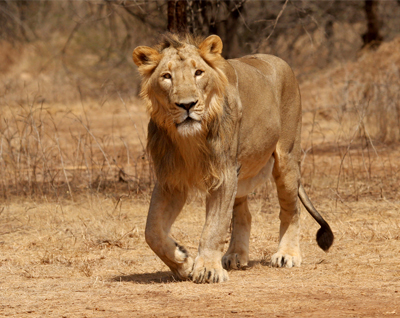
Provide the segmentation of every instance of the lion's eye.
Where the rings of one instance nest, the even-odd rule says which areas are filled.
[[[172,79],[171,74],[167,73],[161,76],[166,79],[171,79],[171,77]]]
[[[195,76],[199,76],[203,74],[205,72],[201,70],[196,70],[195,75]]]

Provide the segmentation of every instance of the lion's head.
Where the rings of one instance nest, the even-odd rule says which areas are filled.
[[[223,174],[223,169],[220,158],[221,154],[218,150],[223,134],[223,126],[228,124],[229,120],[223,120],[226,112],[223,105],[225,96],[225,91],[228,81],[224,71],[225,60],[221,57],[222,47],[222,40],[217,36],[211,36],[203,40],[187,36],[168,34],[160,45],[154,48],[140,46],[133,51],[133,59],[142,77],[142,84],[141,95],[145,100],[150,117],[147,147],[152,156],[159,183],[166,189],[189,190],[195,188],[207,191],[220,185]]]
[[[164,128],[171,135],[187,136],[199,134],[207,128],[207,124],[219,117],[222,111],[221,104],[227,80],[221,67],[221,60],[222,42],[218,36],[211,36],[202,42],[189,36],[183,37],[176,35],[168,34],[162,44],[154,48],[139,46],[133,51],[133,59],[138,68],[143,80],[141,94],[146,101],[151,118],[158,126]]]

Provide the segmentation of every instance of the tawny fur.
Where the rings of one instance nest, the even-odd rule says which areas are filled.
[[[271,256],[271,265],[279,267],[301,266],[300,239],[300,209],[298,201],[299,189],[301,198],[308,210],[323,228],[319,233],[318,243],[326,250],[333,242],[333,235],[328,225],[311,205],[300,183],[301,135],[301,101],[297,82],[292,70],[284,61],[271,55],[257,54],[227,61],[221,56],[222,42],[218,36],[211,36],[203,40],[186,36],[168,35],[157,48],[137,47],[133,53],[133,59],[142,77],[141,97],[145,100],[150,117],[147,148],[153,160],[158,181],[154,187],[146,225],[145,236],[150,247],[180,279],[190,279],[198,283],[209,283],[222,282],[228,279],[227,270],[245,268],[248,264],[251,217],[248,207],[247,196],[272,173],[276,183],[281,211],[278,252]],[[189,191],[206,191],[206,218],[199,245],[197,258],[193,259],[184,247],[175,241],[169,234],[172,225],[185,204]],[[226,235],[232,221],[232,235],[228,251],[223,255]]]

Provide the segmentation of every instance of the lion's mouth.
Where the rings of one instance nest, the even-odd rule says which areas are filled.
[[[199,121],[195,119],[191,118],[193,117],[188,116],[187,118],[186,116],[186,119],[179,123],[176,123],[176,126],[187,125],[189,125],[193,123],[198,123]]]
[[[188,136],[186,137],[192,136],[200,132],[202,129],[201,121],[188,116],[186,119],[179,123],[176,123],[176,128],[178,132],[181,136]]]

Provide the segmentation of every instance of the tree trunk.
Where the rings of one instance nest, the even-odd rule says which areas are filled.
[[[379,20],[378,11],[378,0],[365,0],[365,9],[367,21],[367,31],[362,37],[364,42],[363,47],[369,46],[375,48],[379,46],[382,42],[383,38],[379,32],[381,24]]]
[[[174,32],[175,30],[175,13],[176,1],[174,0],[170,1],[168,1],[168,25],[167,27],[169,32]]]
[[[238,4],[238,1],[229,1],[225,0],[227,8],[230,13],[228,17],[224,22],[224,50],[226,58],[232,58],[237,57],[240,53],[238,33],[238,28],[240,24],[239,22],[240,14],[243,12],[244,8],[243,6]]]
[[[186,0],[171,0],[169,1],[168,2],[168,30],[169,32],[178,33],[183,33],[187,32],[188,23],[187,22],[187,4]]]
[[[187,30],[187,5],[186,1],[180,1],[182,0],[176,2],[176,18],[177,32],[182,33],[186,32]]]

